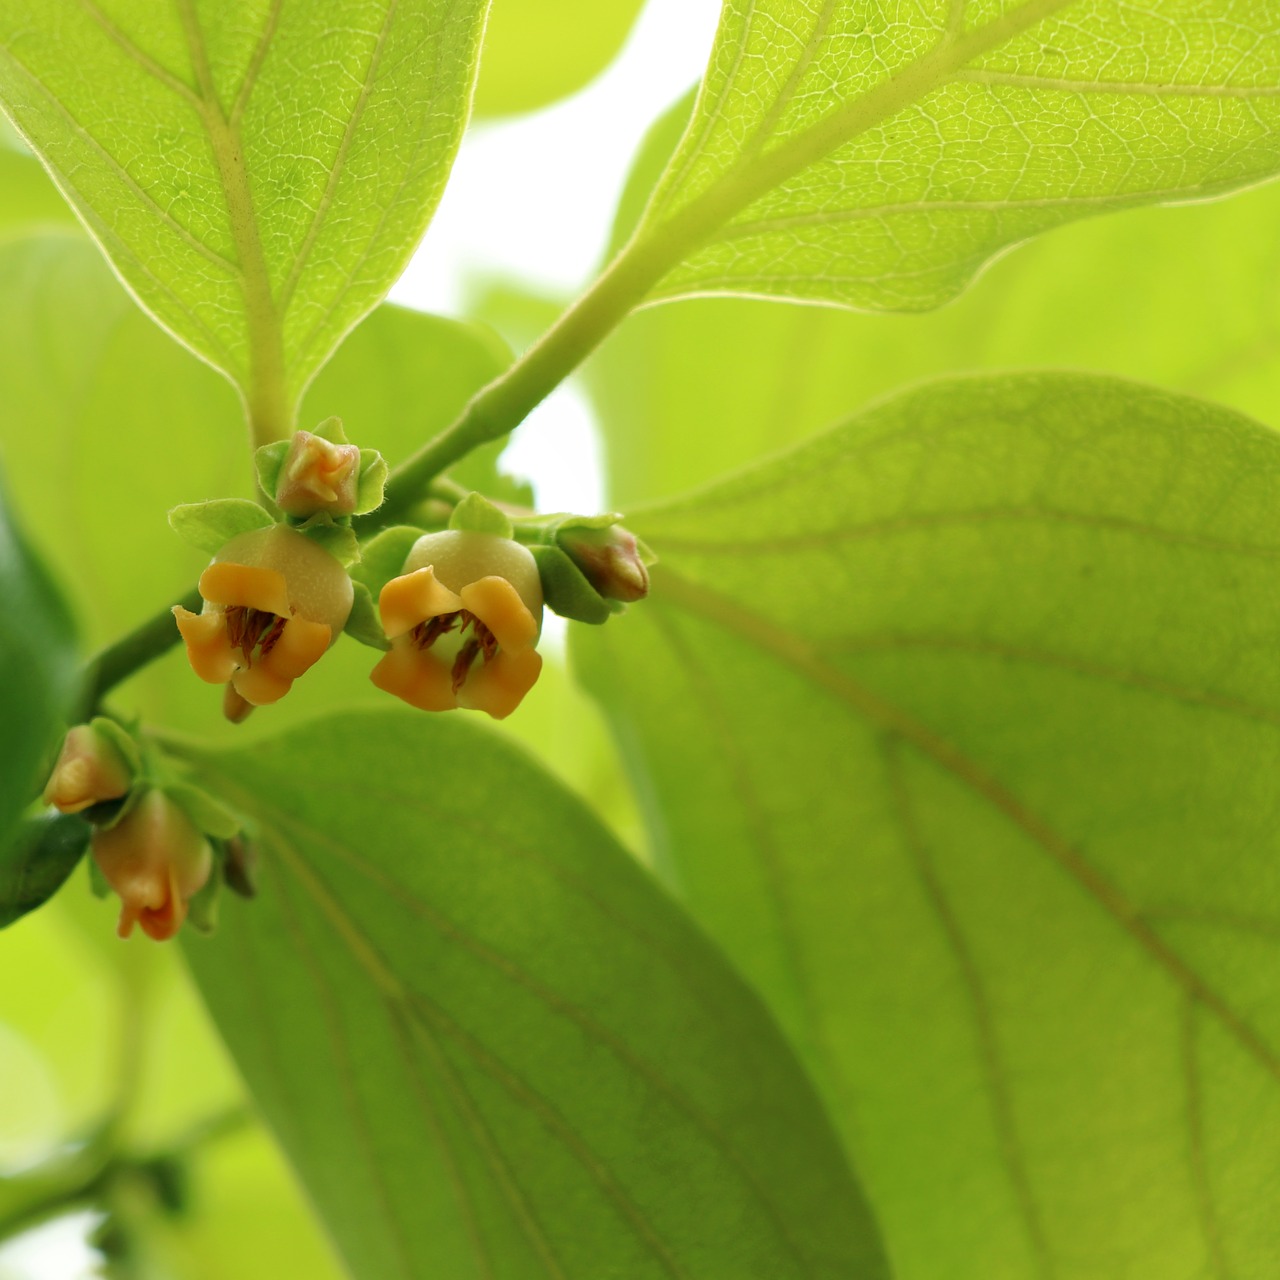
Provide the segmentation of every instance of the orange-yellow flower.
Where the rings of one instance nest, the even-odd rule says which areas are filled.
[[[193,670],[208,683],[230,683],[237,696],[255,707],[275,702],[323,655],[345,625],[353,602],[353,586],[344,568],[334,556],[304,535],[281,524],[241,534],[229,540],[202,575],[198,586],[205,603],[200,615],[178,606],[173,609]]]
[[[205,885],[213,868],[213,853],[208,841],[174,802],[159,790],[149,790],[115,827],[96,830],[91,839],[91,852],[104,877],[122,901],[117,934],[124,939],[130,936],[136,923],[151,938],[160,942],[174,937],[186,918],[189,900]]]
[[[81,724],[69,730],[43,795],[44,803],[53,805],[66,814],[75,814],[103,802],[125,797],[133,783],[132,769],[116,746],[92,724]]]
[[[376,686],[423,710],[478,709],[500,720],[513,712],[536,680],[543,662],[534,647],[540,631],[543,599],[539,571],[531,553],[517,542],[492,534],[463,530],[452,530],[420,537],[406,559],[403,573],[386,584],[379,597],[381,620],[392,647],[371,673]]]

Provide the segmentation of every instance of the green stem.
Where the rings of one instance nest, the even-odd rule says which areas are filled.
[[[180,641],[171,606],[167,606],[133,631],[102,650],[86,663],[81,679],[81,691],[70,720],[78,724],[92,716],[102,700],[113,687],[153,660],[161,656]],[[194,613],[202,608],[202,599],[197,589],[192,589],[178,604]]]
[[[202,1150],[253,1126],[254,1114],[244,1105],[237,1105],[198,1123],[163,1150],[138,1153],[104,1150],[99,1142],[92,1142],[71,1152],[47,1172],[30,1175],[28,1195],[17,1194],[0,1220],[0,1242],[7,1241],[47,1221],[81,1206],[94,1205],[109,1198],[113,1184],[122,1179],[145,1174],[148,1167],[162,1160],[188,1160]],[[24,1180],[14,1179],[15,1188]]]

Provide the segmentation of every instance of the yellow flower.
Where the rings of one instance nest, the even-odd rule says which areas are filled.
[[[114,828],[95,830],[91,840],[92,855],[106,880],[122,901],[117,934],[124,939],[130,936],[136,923],[151,938],[160,942],[174,937],[186,918],[189,900],[206,884],[213,867],[212,847],[181,809],[161,791],[151,789]]]
[[[373,684],[422,710],[478,709],[500,720],[513,712],[536,680],[543,662],[534,647],[540,631],[543,598],[539,573],[532,554],[522,545],[498,535],[455,529],[419,538],[406,559],[403,573],[386,584],[378,600],[383,627],[393,646],[372,672]]]
[[[325,653],[347,622],[353,599],[353,586],[340,561],[305,536],[281,524],[241,534],[229,540],[202,575],[198,586],[205,602],[200,615],[176,605],[173,610],[194,672],[208,683],[230,683],[237,698],[255,707],[275,702]]]
[[[359,448],[352,445],[336,444],[310,432],[299,430],[294,435],[279,474],[275,496],[276,505],[287,514],[298,517],[307,517],[320,512],[336,515],[351,515],[357,506],[361,457]]]
[[[132,769],[118,748],[94,724],[81,724],[69,730],[42,798],[65,814],[76,814],[99,803],[124,797],[132,786]]]

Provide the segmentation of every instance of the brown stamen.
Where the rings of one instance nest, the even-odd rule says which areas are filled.
[[[465,643],[459,651],[455,659],[452,670],[452,689],[455,696],[466,681],[475,660],[480,654],[482,647],[481,642],[474,637]]]
[[[254,651],[258,650],[264,657],[278,641],[286,625],[286,620],[273,613],[244,606],[228,606],[224,612],[228,638],[232,648],[240,650],[246,666],[251,668]]]

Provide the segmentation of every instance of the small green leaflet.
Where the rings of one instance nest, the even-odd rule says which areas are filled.
[[[659,554],[650,598],[619,625],[575,632],[575,652],[649,798],[656,857],[699,918],[765,995],[822,1086],[864,1179],[900,1280],[1268,1277],[1280,1250],[1280,1219],[1259,1209],[1280,1176],[1280,989],[1275,980],[1280,923],[1280,437],[1251,421],[1206,403],[1106,378],[1047,373],[927,384],[734,479],[626,520]]]
[[[462,719],[391,713],[335,715],[253,748],[197,756],[203,779],[253,822],[260,853],[260,895],[251,903],[226,899],[216,941],[190,940],[186,951],[216,1022],[356,1276],[464,1280],[596,1280],[608,1274],[635,1280],[883,1280],[887,1275],[873,1225],[813,1092],[754,995],[580,804],[512,747]]]
[[[181,0],[166,6],[147,0],[41,0],[0,0],[0,100],[138,299],[162,324],[245,390],[252,412],[287,431],[300,393],[346,332],[382,298],[407,261],[439,198],[465,123],[487,0],[369,0],[299,4],[273,0]]]
[[[1272,0],[922,0],[918,3],[870,4],[857,0],[728,0],[694,116],[641,225],[688,256],[651,295],[661,299],[720,293],[799,299],[883,310],[926,310],[956,295],[1000,249],[1074,219],[1131,205],[1211,196],[1261,180],[1280,171],[1280,29]]]

